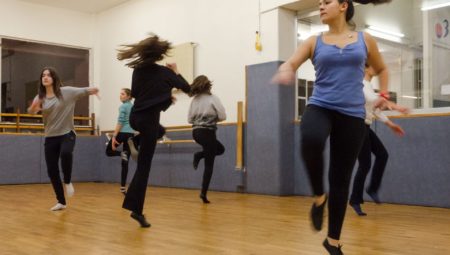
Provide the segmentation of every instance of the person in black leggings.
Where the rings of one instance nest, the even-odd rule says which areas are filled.
[[[128,171],[128,163],[130,155],[130,149],[127,142],[129,138],[133,137],[135,131],[130,127],[129,120],[129,116],[133,105],[131,101],[131,90],[127,88],[122,88],[120,94],[120,99],[122,104],[119,108],[119,114],[118,119],[113,135],[111,139],[108,143],[106,149],[106,155],[110,157],[119,156],[121,157],[121,183],[120,192],[125,195],[126,192],[126,183]],[[123,151],[118,151],[116,147],[123,143]]]
[[[190,86],[179,73],[176,64],[167,64],[163,66],[155,63],[161,61],[171,48],[171,43],[161,39],[156,35],[150,35],[149,37],[135,44],[123,45],[125,47],[120,49],[118,55],[118,60],[129,60],[127,66],[133,68],[132,81],[132,88],[131,95],[135,98],[134,105],[131,111],[130,118],[130,124],[133,129],[139,132],[139,151],[136,171],[126,193],[122,207],[132,212],[130,216],[137,221],[143,227],[151,227],[143,214],[143,210],[151,164],[155,149],[158,137],[161,136],[160,126],[160,112],[167,110],[172,103],[172,96],[171,92],[173,88],[180,89],[186,93],[190,92]]]
[[[191,103],[189,110],[188,122],[193,125],[193,137],[196,142],[202,146],[203,150],[194,154],[193,166],[195,170],[203,157],[205,160],[205,166],[200,197],[204,203],[211,203],[207,198],[207,193],[213,171],[215,157],[224,153],[225,149],[221,142],[217,140],[216,134],[217,126],[217,122],[225,120],[226,116],[225,110],[219,98],[212,94],[211,91],[212,83],[206,76],[200,75],[192,82],[190,96],[194,97]]]
[[[79,88],[77,87],[64,86],[55,69],[51,67],[46,67],[41,71],[38,93],[28,110],[29,113],[35,114],[42,110],[45,134],[45,140],[44,149],[48,175],[52,184],[56,196],[57,202],[50,210],[55,211],[66,209],[67,205],[61,180],[59,166],[60,160],[63,174],[63,179],[67,197],[73,196],[75,191],[71,181],[73,160],[73,152],[76,141],[76,135],[73,121],[76,102],[83,97],[90,95],[97,95],[99,90],[94,87]]]
[[[281,84],[292,84],[295,79],[296,71],[306,60],[311,59],[316,73],[316,77],[313,93],[309,100],[307,108],[301,120],[301,145],[302,157],[307,170],[315,198],[310,213],[311,221],[315,230],[320,231],[322,227],[324,209],[327,199],[329,212],[328,236],[323,243],[324,248],[331,254],[343,254],[340,243],[340,236],[346,210],[350,183],[353,167],[362,144],[365,130],[364,121],[365,116],[363,88],[364,67],[366,62],[373,67],[380,80],[380,96],[374,107],[384,107],[387,95],[388,81],[388,72],[377,46],[376,41],[368,34],[364,32],[356,32],[352,30],[352,18],[355,11],[353,1],[361,4],[390,2],[390,0],[319,0],[320,20],[329,27],[329,31],[317,36],[312,36],[299,45],[296,51],[286,62],[281,65],[273,78],[273,82]],[[323,154],[326,142],[329,137],[330,143],[330,162],[328,179],[330,188],[328,197],[323,186],[324,164]]]
[[[376,134],[370,127],[374,118],[375,118],[384,123],[397,135],[402,136],[405,134],[404,130],[398,125],[389,120],[385,114],[384,114],[378,109],[373,109],[373,103],[377,100],[378,96],[373,89],[370,82],[374,74],[373,70],[370,66],[366,65],[364,81],[363,80],[364,88],[366,115],[365,123],[366,125],[366,133],[364,139],[363,144],[358,156],[358,161],[359,165],[353,182],[353,187],[349,204],[359,216],[364,216],[368,215],[362,210],[361,206],[364,202],[363,197],[364,186],[367,175],[372,167],[372,172],[371,177],[370,184],[367,190],[368,195],[372,198],[375,203],[381,203],[378,194],[382,179],[388,159],[388,152],[381,141]],[[396,104],[392,102],[388,101],[388,108],[405,114],[409,112],[408,108]],[[375,158],[373,166],[372,165],[372,153],[374,154]]]

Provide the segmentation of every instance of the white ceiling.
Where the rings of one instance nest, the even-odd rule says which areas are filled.
[[[96,13],[101,12],[121,4],[126,2],[130,0],[21,0],[21,1],[39,4],[45,5],[77,11],[88,13]]]

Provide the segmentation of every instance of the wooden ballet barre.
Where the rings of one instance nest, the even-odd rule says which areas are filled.
[[[190,143],[195,143],[195,141],[191,139],[181,140],[182,139],[178,140],[162,140],[157,142],[160,144],[169,144],[167,145],[173,144]]]
[[[15,113],[0,113],[0,119],[3,120],[4,117],[14,118],[15,121],[0,121],[0,133],[22,133],[22,130],[44,130],[43,120],[43,116],[39,114],[32,114],[22,113],[21,114],[19,110]],[[90,132],[91,135],[95,135],[96,131],[95,126],[95,115],[93,112],[90,117],[75,116],[74,120],[88,121],[90,125],[74,125],[76,131],[85,131]],[[23,119],[34,119],[40,122],[24,122]],[[15,129],[15,132],[5,132],[5,129]]]
[[[166,132],[177,132],[188,131],[192,131],[192,127],[188,128],[179,128],[175,129],[171,127],[172,128],[168,128],[167,127]]]
[[[243,159],[243,103],[244,102],[240,101],[237,104],[237,113],[236,134],[236,162],[235,169],[238,170],[244,170]]]

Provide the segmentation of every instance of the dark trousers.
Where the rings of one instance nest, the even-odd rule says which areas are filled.
[[[359,204],[363,203],[363,193],[366,177],[371,168],[371,162],[372,152],[375,156],[375,159],[372,171],[370,184],[368,188],[368,192],[378,192],[384,172],[388,159],[388,153],[381,141],[373,130],[371,130],[369,125],[366,125],[366,134],[364,140],[363,145],[359,154],[358,159],[359,166],[356,173],[353,184],[353,188],[350,200],[350,203],[355,204]]]
[[[128,171],[128,161],[130,157],[130,151],[129,146],[127,142],[129,137],[133,137],[133,133],[125,133],[119,132],[116,137],[116,141],[121,144],[122,144],[123,148],[123,151],[126,152],[128,160],[121,159],[121,185],[123,188],[126,184],[127,177]],[[121,156],[121,152],[116,150],[116,151],[112,150],[112,139],[111,139],[108,144],[106,148],[106,155],[110,157],[117,156]]]
[[[67,134],[61,136],[51,137],[46,137],[44,145],[45,154],[45,158],[47,166],[47,172],[53,187],[58,202],[64,205],[66,204],[63,187],[60,176],[59,169],[59,159],[61,159],[61,166],[63,174],[64,181],[65,185],[71,182],[72,167],[73,159],[73,152],[76,140],[76,134],[72,131]]]
[[[217,140],[216,135],[216,130],[209,129],[205,128],[197,128],[193,130],[193,137],[196,142],[202,146],[203,151],[194,153],[198,159],[204,158],[204,162],[205,166],[202,183],[202,188],[201,192],[204,196],[207,193],[213,172],[214,162],[216,156],[224,153],[225,149],[223,145]]]
[[[328,200],[329,220],[328,237],[335,239],[339,239],[345,215],[350,184],[353,168],[363,141],[365,130],[364,119],[345,115],[337,112],[309,104],[301,120],[301,145],[302,157],[307,170],[309,179],[313,190],[314,195],[319,196],[324,194],[323,180],[324,170],[324,161],[323,154],[327,139],[330,138],[330,158],[328,179],[330,188]]]
[[[158,137],[162,137],[164,128],[159,123],[161,110],[158,108],[154,108],[143,112],[136,113],[131,110],[130,119],[130,124],[133,129],[139,131],[140,135],[138,160],[137,165],[137,169],[129,186],[122,207],[138,214],[142,214],[148,182],[151,165]]]

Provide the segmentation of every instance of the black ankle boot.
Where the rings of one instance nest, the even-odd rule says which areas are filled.
[[[324,210],[328,197],[326,196],[325,200],[320,206],[316,206],[314,202],[313,204],[310,212],[310,216],[312,223],[313,227],[316,231],[320,231],[322,228],[323,220],[323,216]]]
[[[330,245],[327,239],[325,239],[323,243],[323,245],[327,251],[328,251],[330,255],[344,255],[341,249],[342,246],[340,244],[338,247]]]
[[[200,197],[202,199],[203,203],[207,204],[211,202],[207,199],[206,194],[200,194],[199,198]]]
[[[147,221],[144,215],[140,215],[134,212],[132,212],[130,216],[137,221],[138,221],[142,228],[147,228],[151,226],[151,224],[147,222]]]

